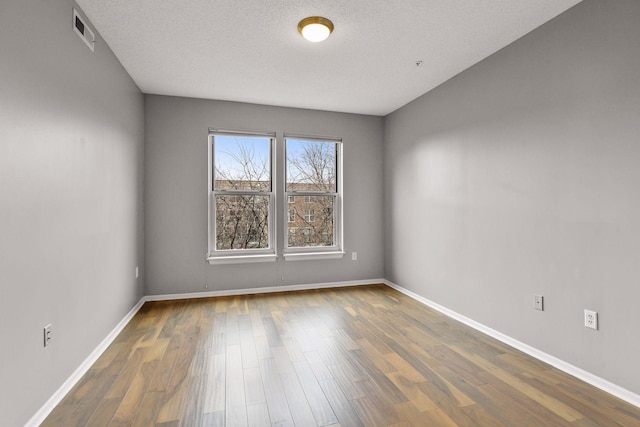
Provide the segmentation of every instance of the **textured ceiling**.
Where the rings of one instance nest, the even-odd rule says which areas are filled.
[[[76,0],[144,93],[237,101],[273,105],[378,115],[390,113],[514,41],[579,2],[578,0],[208,0]],[[332,19],[336,31],[324,42],[316,44],[304,40],[297,31],[297,24],[303,17],[319,15]],[[416,61],[423,61],[422,66],[416,67]]]

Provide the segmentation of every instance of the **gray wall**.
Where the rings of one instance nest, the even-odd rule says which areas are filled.
[[[1,0],[0,5],[0,337],[0,425],[22,426],[46,401],[116,325],[141,297],[144,282],[135,279],[135,266],[143,260],[142,227],[143,96],[100,37],[94,53],[76,36],[71,27],[73,2],[68,0]],[[53,323],[53,341],[50,347],[43,348],[43,325]]]
[[[145,95],[145,243],[147,272],[146,291],[148,295],[252,288],[282,285],[317,283],[383,278],[382,169],[382,118],[378,117],[195,99]],[[284,261],[281,256],[276,262],[234,265],[209,265],[205,260],[207,249],[207,137],[209,128],[263,131],[276,131],[279,145],[283,132],[342,137],[344,158],[344,238],[347,254],[342,260]],[[358,261],[352,261],[349,254],[358,251]],[[278,206],[278,218],[282,218],[282,206]]]
[[[385,118],[385,255],[387,276],[391,281],[486,325],[639,394],[640,321],[640,93],[640,1],[604,1],[586,0],[523,38]],[[582,326],[585,307],[600,312],[600,330],[596,332]],[[532,308],[534,292],[546,296],[546,310],[540,313]]]

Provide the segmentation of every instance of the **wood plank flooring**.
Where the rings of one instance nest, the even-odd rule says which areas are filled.
[[[493,426],[640,426],[640,409],[624,402],[451,319],[382,284],[345,288],[146,303],[126,328],[41,425],[47,426],[300,426]]]

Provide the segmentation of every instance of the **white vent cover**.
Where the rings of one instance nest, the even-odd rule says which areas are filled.
[[[85,22],[85,20],[80,16],[75,8],[73,10],[73,29],[86,44],[90,48],[92,52],[94,51],[95,39],[95,35],[94,33]]]

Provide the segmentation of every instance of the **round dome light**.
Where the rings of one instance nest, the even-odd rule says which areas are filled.
[[[333,22],[325,18],[317,16],[311,16],[313,17],[308,17],[300,21],[298,25],[298,30],[303,37],[309,41],[314,42],[319,42],[325,40],[330,35],[334,28]]]

